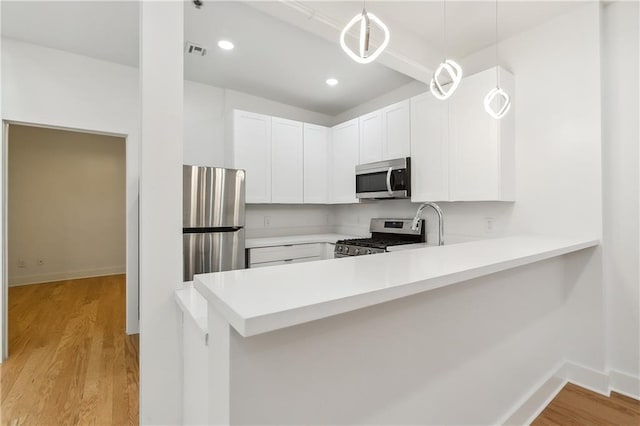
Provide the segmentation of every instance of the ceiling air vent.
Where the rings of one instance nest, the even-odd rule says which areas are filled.
[[[190,42],[186,42],[185,49],[186,53],[191,54],[193,54],[199,56],[205,56],[206,52],[206,49],[194,43]]]

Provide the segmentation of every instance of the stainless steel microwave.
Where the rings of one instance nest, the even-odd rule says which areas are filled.
[[[410,164],[411,162],[409,157],[372,163],[363,164],[356,166],[356,197],[360,199],[410,198],[411,194],[410,178],[411,174]]]

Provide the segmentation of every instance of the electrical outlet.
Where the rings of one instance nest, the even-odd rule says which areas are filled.
[[[270,227],[270,216],[264,216],[264,227]]]
[[[26,268],[26,264],[25,260],[21,259],[19,259],[17,263],[18,268]]]
[[[491,217],[485,217],[485,232],[488,233],[493,233],[495,229],[495,223],[494,225],[495,219]]]

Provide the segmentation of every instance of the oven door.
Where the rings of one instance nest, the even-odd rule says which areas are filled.
[[[408,198],[411,196],[410,185],[410,158],[399,159],[365,164],[356,166],[356,197],[362,199],[403,198]]]

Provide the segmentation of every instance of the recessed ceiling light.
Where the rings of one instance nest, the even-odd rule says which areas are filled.
[[[221,40],[219,41],[218,42],[218,47],[224,50],[231,50],[234,48],[234,44],[230,41],[226,40]]]
[[[338,84],[340,82],[336,79],[334,78],[330,78],[326,80],[326,84],[330,86],[334,86]]]

